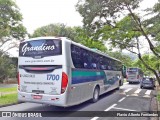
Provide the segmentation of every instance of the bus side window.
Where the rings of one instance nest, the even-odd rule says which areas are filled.
[[[94,53],[90,52],[90,64],[91,62],[90,66],[91,64],[91,69],[96,69],[96,63],[94,62],[96,62]]]
[[[88,65],[85,61],[84,64],[84,68],[87,68]]]
[[[109,69],[108,68],[108,63],[107,58],[103,58],[103,65],[105,66],[105,70]]]
[[[88,57],[88,53],[85,49],[84,51],[83,49],[82,56],[83,67],[87,69],[89,68],[89,65],[87,57]]]
[[[96,69],[97,67],[95,56],[93,56],[92,59],[92,63],[91,64],[93,69]]]
[[[81,49],[78,47],[74,45],[71,45],[71,55],[73,63],[76,69],[77,68],[83,68],[82,62],[80,61],[82,61],[81,58]]]
[[[95,63],[93,63],[91,64],[93,69],[96,69],[97,68],[97,64]]]
[[[99,62],[101,71],[102,70],[106,70],[105,59],[103,56],[101,56]]]

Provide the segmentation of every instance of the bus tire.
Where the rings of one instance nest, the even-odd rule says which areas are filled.
[[[122,81],[120,79],[119,83],[119,87],[123,85]]]
[[[117,90],[121,89],[120,88],[121,85],[122,87],[122,84],[120,80],[119,82],[119,86],[118,84]]]
[[[98,101],[99,97],[99,90],[100,92],[99,87],[97,87],[94,89],[92,101],[94,103]]]

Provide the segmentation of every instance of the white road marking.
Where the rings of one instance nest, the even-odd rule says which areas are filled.
[[[126,97],[123,97],[123,98],[118,101],[118,102],[122,102]]]
[[[108,111],[113,108],[113,107],[117,105],[118,104],[113,104],[113,105],[109,107],[105,110],[103,111]]]
[[[108,111],[112,109],[112,108],[120,110],[131,111],[137,111],[135,110],[123,108],[114,107],[118,104],[114,104],[112,105],[105,110],[103,111]],[[134,94],[132,95],[137,96],[138,93],[140,93],[141,89],[137,89],[134,93]],[[149,97],[146,95],[150,95],[151,91],[152,90],[147,90],[144,97]],[[133,89],[131,88],[129,88],[124,91],[125,93],[130,91],[131,90]],[[121,102],[127,97],[122,97],[124,98],[122,98],[117,102]],[[96,120],[100,117],[94,117],[90,120]],[[125,95],[128,96],[130,95]]]
[[[131,96],[139,96],[136,94],[131,94]]]
[[[113,108],[115,108],[113,107],[117,105],[118,104],[114,104],[112,105],[105,110],[103,111],[108,111]],[[100,117],[94,117],[90,120],[96,120]]]
[[[151,91],[152,90],[147,90],[145,94],[148,95],[150,95]]]
[[[149,95],[145,95],[142,97],[149,98],[151,97]]]
[[[143,89],[138,89],[134,92],[136,94],[141,93],[139,92]]]
[[[90,120],[96,120],[100,117],[94,117]]]
[[[128,111],[138,111],[136,110],[128,109],[115,107],[113,108],[116,109]]]
[[[124,91],[124,92],[128,92],[133,88],[129,88]]]

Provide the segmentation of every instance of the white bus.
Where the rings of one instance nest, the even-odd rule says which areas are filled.
[[[129,83],[138,83],[142,80],[143,76],[143,71],[139,68],[128,68],[127,71],[127,77],[126,78]]]
[[[120,87],[123,82],[122,69],[122,65],[120,61],[108,56],[101,52],[98,52],[82,45],[74,42],[64,37],[42,37],[38,38],[35,38],[23,41],[20,44],[19,50],[18,71],[18,100],[21,101],[40,103],[66,107],[79,104],[90,99],[94,102],[98,101],[99,95]]]

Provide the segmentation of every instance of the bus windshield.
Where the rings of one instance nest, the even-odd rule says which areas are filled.
[[[135,74],[139,71],[138,70],[137,68],[128,68],[128,69],[127,73],[130,74]]]
[[[62,53],[62,45],[61,40],[53,39],[55,40],[51,39],[45,40],[46,39],[42,39],[40,40],[36,40],[23,42],[20,44],[19,55],[19,56],[24,57],[30,57],[34,58],[38,57],[40,58],[48,56],[61,55]]]
[[[136,74],[136,71],[129,71],[126,73],[131,74]]]

